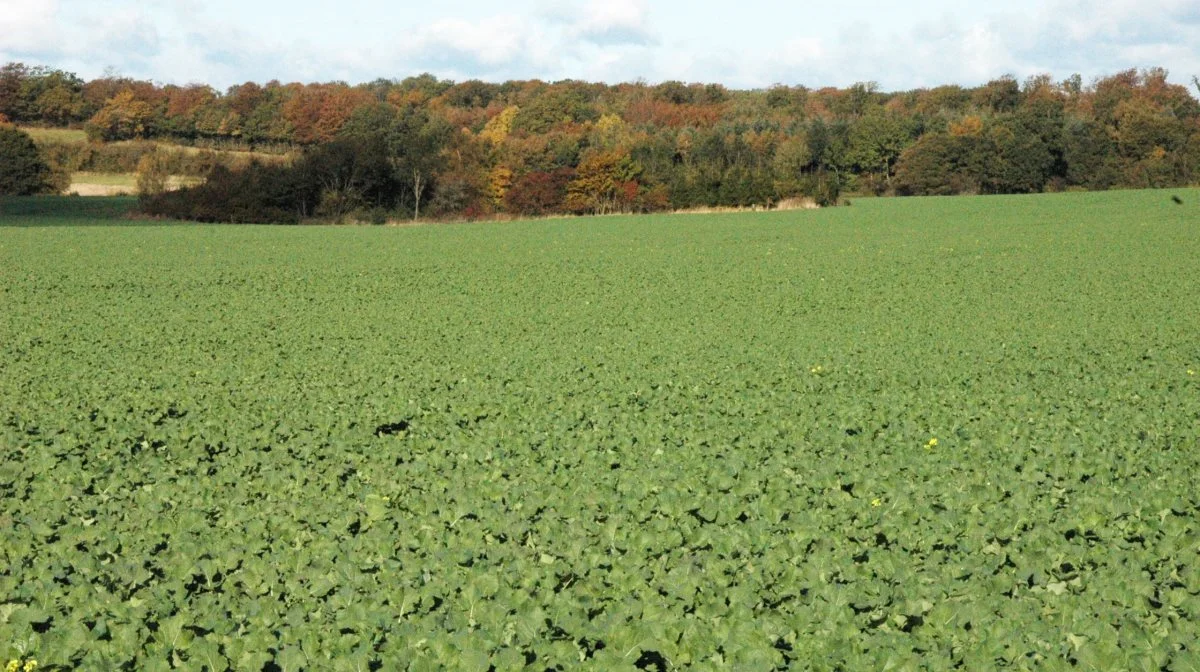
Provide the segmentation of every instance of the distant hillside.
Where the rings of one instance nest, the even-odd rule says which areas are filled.
[[[9,63],[0,70],[0,114],[24,126],[70,127],[69,131],[36,130],[59,164],[93,172],[132,172],[142,154],[164,143],[192,148],[173,150],[179,174],[198,176],[217,162],[238,166],[341,140],[376,151],[395,183],[367,200],[354,179],[337,190],[338,212],[349,205],[467,218],[504,214],[592,213],[770,205],[796,196],[832,205],[845,193],[889,194],[1022,193],[1059,190],[1180,186],[1200,181],[1200,104],[1188,88],[1170,83],[1164,69],[1128,70],[1086,83],[1079,77],[1000,77],[980,87],[947,86],[886,93],[868,81],[844,89],[778,85],[765,90],[737,91],[718,85],[680,82],[605,84],[571,81],[452,82],[427,75],[359,84],[245,83],[221,92],[205,85],[174,86],[111,76],[87,82],[60,70]],[[81,132],[95,143],[81,150]]]

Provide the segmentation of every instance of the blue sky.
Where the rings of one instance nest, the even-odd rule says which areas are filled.
[[[1187,83],[1200,72],[1200,0],[1011,0],[1005,4],[945,1],[768,2],[764,0],[536,0],[316,1],[303,0],[0,0],[0,63],[15,60],[64,68],[90,79],[112,69],[122,74],[167,83],[203,82],[222,88],[245,81],[365,81],[430,72],[449,79],[580,79],[609,82],[678,80],[722,83],[737,88],[765,87],[775,83],[845,86],[859,81],[876,81],[887,91],[950,83],[975,85],[1005,73],[1024,77],[1047,72],[1060,79],[1078,71],[1087,80],[1131,67],[1166,66],[1176,82]]]

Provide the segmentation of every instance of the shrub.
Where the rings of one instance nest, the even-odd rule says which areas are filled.
[[[208,222],[296,224],[301,218],[313,215],[319,201],[320,191],[298,179],[298,173],[290,168],[256,163],[241,171],[232,171],[223,167],[215,168],[203,184],[170,192],[165,192],[142,198],[142,209],[147,214],[169,218]]]
[[[148,197],[165,192],[170,175],[170,169],[168,157],[162,152],[155,151],[144,155],[139,161],[137,171],[137,188],[139,196]]]
[[[0,195],[28,195],[54,192],[56,184],[51,169],[43,158],[36,145],[29,135],[10,126],[0,125]]]

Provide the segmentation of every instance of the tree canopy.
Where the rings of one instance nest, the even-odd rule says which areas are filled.
[[[909,194],[1038,192],[1047,190],[1169,186],[1195,183],[1200,177],[1200,103],[1188,87],[1171,83],[1163,69],[1127,70],[1086,83],[1077,75],[1058,81],[1044,74],[1021,81],[1006,75],[977,87],[947,86],[888,93],[869,81],[841,89],[779,84],[764,90],[736,91],[719,85],[681,82],[604,84],[573,81],[452,82],[428,75],[363,83],[243,83],[221,92],[204,85],[161,85],[113,75],[85,82],[69,72],[10,63],[0,69],[0,114],[18,124],[84,127],[95,141],[155,139],[212,147],[277,150],[315,147],[347,140],[380,148],[394,183],[383,200],[367,198],[362,207],[406,210],[410,216],[479,217],[503,214],[632,211],[672,208],[765,205],[796,197],[835,204],[842,193]]]

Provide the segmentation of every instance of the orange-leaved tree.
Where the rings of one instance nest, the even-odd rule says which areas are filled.
[[[625,152],[618,150],[591,152],[585,155],[578,166],[575,179],[568,185],[565,207],[572,212],[602,214],[630,211],[636,203],[639,190],[638,178],[641,172],[640,166]]]
[[[108,100],[87,124],[87,131],[90,139],[109,141],[148,137],[152,132],[152,126],[155,116],[153,107],[143,100],[138,99],[130,89],[124,89]]]

